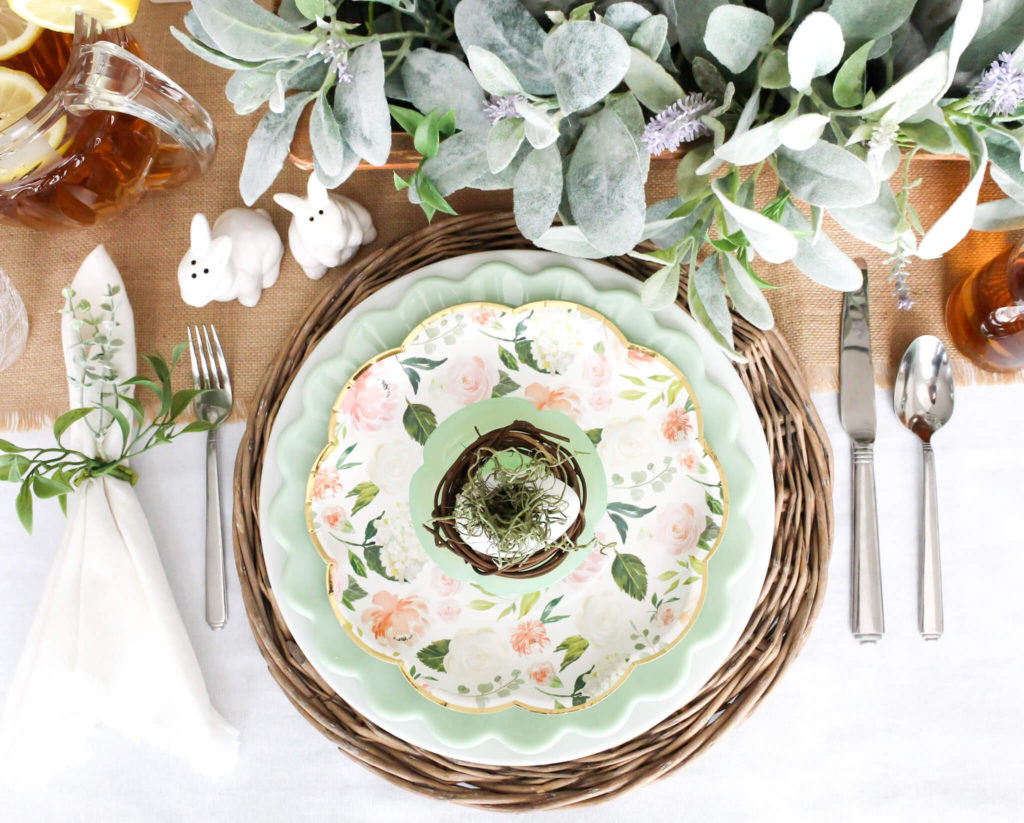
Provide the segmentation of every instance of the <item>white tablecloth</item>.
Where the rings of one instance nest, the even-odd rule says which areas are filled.
[[[836,539],[826,604],[804,652],[754,715],[688,769],[624,797],[591,809],[545,816],[562,821],[618,821],[642,808],[644,821],[729,821],[733,820],[1024,821],[1024,449],[1020,439],[1024,386],[962,388],[952,423],[936,439],[941,510],[947,634],[935,645],[919,639],[916,622],[916,576],[919,463],[917,443],[887,410],[890,400],[880,391],[876,458],[887,636],[876,648],[855,644],[848,629],[849,563],[849,449],[838,423],[835,395],[815,396],[836,451]],[[235,578],[228,587],[232,614],[226,630],[212,633],[204,624],[202,598],[204,437],[196,435],[139,459],[139,491],[216,707],[241,733],[241,760],[236,773],[216,783],[197,776],[177,761],[101,730],[95,741],[96,758],[45,791],[0,793],[0,819],[13,823],[175,821],[463,821],[497,817],[432,801],[391,786],[341,755],[295,711],[270,677],[249,631]],[[5,696],[64,522],[54,501],[37,506],[35,536],[24,535],[14,515],[14,486],[0,483],[0,700]],[[221,433],[222,471],[230,472],[242,427],[234,424]],[[17,442],[45,442],[43,435],[0,434]],[[230,507],[230,484],[225,484],[224,507]]]

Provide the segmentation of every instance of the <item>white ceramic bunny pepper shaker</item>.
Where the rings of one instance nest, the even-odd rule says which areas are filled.
[[[262,209],[233,208],[222,213],[211,228],[208,219],[202,214],[194,214],[191,226],[191,247],[179,264],[177,277],[182,298],[187,305],[201,307],[212,301],[226,302],[236,299],[244,306],[256,306],[263,290],[271,286],[278,280],[284,245],[267,212]]]
[[[351,259],[362,245],[372,242],[377,237],[370,215],[362,205],[344,196],[330,193],[313,172],[308,181],[306,198],[284,193],[275,194],[273,200],[293,215],[289,228],[288,241],[291,253],[309,278],[316,280],[322,278],[326,271]]]

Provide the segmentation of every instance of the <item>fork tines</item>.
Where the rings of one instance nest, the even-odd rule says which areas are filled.
[[[226,360],[215,327],[203,325],[187,328],[187,333],[194,386],[198,389],[221,389],[231,394],[231,385]]]

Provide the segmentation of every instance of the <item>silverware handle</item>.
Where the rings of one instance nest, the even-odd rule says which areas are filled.
[[[851,605],[851,619],[853,635],[862,643],[872,643],[880,640],[884,632],[884,622],[879,550],[876,495],[873,460],[873,445],[869,443],[855,443],[852,448],[853,478],[852,590]]]
[[[207,471],[205,581],[206,609],[206,620],[211,629],[219,629],[225,626],[227,619],[226,577],[220,505],[219,480],[215,430],[210,430],[207,437],[206,464]]]
[[[930,443],[922,443],[923,473],[922,495],[922,532],[920,566],[919,609],[919,626],[922,637],[927,640],[936,640],[943,634],[943,615],[938,506],[934,453]]]

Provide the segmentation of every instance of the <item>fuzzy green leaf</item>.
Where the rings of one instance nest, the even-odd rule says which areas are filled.
[[[777,170],[781,180],[797,198],[809,204],[827,207],[855,207],[870,204],[876,200],[879,190],[879,184],[865,162],[850,152],[841,147],[823,140],[818,140],[806,151],[796,151],[783,147],[778,150]]]
[[[543,50],[549,66],[561,110],[567,114],[584,109],[601,100],[618,86],[630,65],[630,47],[620,33],[609,26],[593,21],[571,21],[555,29],[545,40]]]
[[[755,59],[760,51],[771,39],[774,23],[770,17],[762,12],[740,5],[721,5],[712,11],[708,19],[704,35],[704,43],[713,56],[732,73],[738,74],[744,71]]]
[[[798,91],[805,91],[810,85],[813,78],[829,73],[839,64],[843,57],[845,45],[841,28],[834,18],[823,12],[813,12],[802,20],[791,38],[787,52],[788,68],[791,86]]]
[[[517,171],[513,191],[514,208],[517,226],[524,236],[530,239],[537,238],[550,228],[557,212],[562,195],[563,176],[561,155],[557,146],[552,145],[540,150],[535,150],[529,153]]]
[[[869,40],[849,56],[837,72],[833,85],[833,95],[837,104],[843,107],[853,107],[859,105],[863,101],[864,79],[868,57],[875,40]]]
[[[243,200],[249,207],[267,190],[282,168],[289,152],[298,121],[305,107],[316,94],[309,92],[303,92],[286,97],[281,113],[270,111],[261,120],[248,140],[243,166],[239,182],[239,189]]]
[[[501,58],[486,49],[471,45],[467,48],[466,53],[470,68],[479,85],[489,94],[500,97],[522,94],[523,90],[518,80]]]
[[[508,118],[497,122],[487,135],[486,150],[488,165],[491,172],[495,174],[500,173],[512,162],[525,138],[525,123],[522,119],[514,118]]]
[[[624,78],[626,85],[648,109],[657,112],[672,104],[684,96],[684,91],[666,69],[644,52],[636,48],[629,48],[629,65]]]
[[[349,57],[349,68],[353,76],[352,82],[336,85],[334,97],[334,111],[341,135],[346,145],[372,165],[379,166],[386,162],[391,150],[391,138],[390,115],[384,88],[385,66],[380,44],[375,40],[352,51]]]
[[[494,53],[507,65],[528,93],[545,96],[554,94],[555,88],[544,52],[546,34],[534,17],[516,0],[461,0],[455,8],[454,21],[457,36],[464,50],[475,45]]]
[[[770,307],[761,290],[733,254],[723,254],[725,280],[729,295],[737,312],[756,327],[767,330],[774,326],[774,318]]]
[[[242,60],[263,61],[273,58],[298,57],[307,54],[317,41],[319,35],[306,31],[248,0],[196,0],[192,5],[195,14],[202,26],[223,53]]]
[[[566,184],[567,196],[574,220],[589,242],[607,255],[623,254],[635,247],[643,232],[646,206],[642,170],[633,137],[618,116],[608,109],[603,109],[588,121],[570,160]]]

